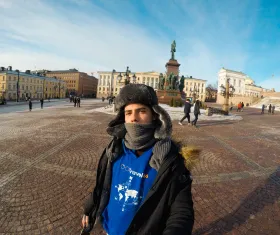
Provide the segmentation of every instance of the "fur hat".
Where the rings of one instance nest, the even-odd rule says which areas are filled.
[[[155,92],[153,88],[149,86],[142,84],[129,84],[122,88],[118,96],[116,97],[115,102],[116,108],[118,112],[117,116],[110,122],[107,128],[108,134],[115,136],[119,138],[123,138],[126,132],[124,125],[125,122],[124,111],[125,106],[132,104],[138,103],[143,104],[150,107],[157,115],[158,113],[157,127],[155,131],[155,138],[159,139],[163,139],[167,137],[171,137],[172,129],[172,123],[171,119],[169,115],[163,108],[158,105],[158,100]]]

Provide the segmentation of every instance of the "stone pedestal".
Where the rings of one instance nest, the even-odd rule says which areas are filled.
[[[177,60],[171,60],[171,59],[166,63],[165,68],[166,66],[166,72],[167,78],[172,71],[174,75],[178,76],[179,74],[179,69],[180,65]]]
[[[156,91],[159,103],[168,104],[169,104],[172,98],[175,100],[181,100],[181,93],[179,91],[175,90],[158,90]]]

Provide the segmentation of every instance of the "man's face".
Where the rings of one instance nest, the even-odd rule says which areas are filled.
[[[130,104],[126,106],[124,111],[125,113],[125,123],[132,123],[147,124],[151,124],[154,119],[152,111],[148,106],[141,104]]]

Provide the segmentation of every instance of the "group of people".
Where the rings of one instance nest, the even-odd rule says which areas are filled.
[[[244,103],[243,102],[239,102],[237,106],[237,112],[243,112],[244,107]]]
[[[33,106],[31,98],[29,97],[28,99],[29,111],[32,111],[32,106]],[[42,98],[40,99],[41,109],[43,109],[44,99]]]
[[[273,115],[275,111],[275,106],[270,104],[268,107],[268,114],[272,114]],[[265,106],[263,103],[262,108],[261,114],[264,114],[266,106]]]
[[[191,125],[196,127],[196,124],[198,119],[198,115],[200,115],[200,108],[201,104],[199,100],[196,100],[194,104],[194,115],[195,117],[193,121],[190,121],[190,118],[191,108],[193,105],[191,104],[189,99],[187,99],[184,106],[184,112],[185,114],[181,120],[179,121],[179,125],[183,125],[182,121],[183,122],[187,117],[188,121],[188,125]]]

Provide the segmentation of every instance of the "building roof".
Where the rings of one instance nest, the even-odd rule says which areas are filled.
[[[207,82],[207,80],[200,79],[192,77],[188,77],[190,76],[184,78],[186,79],[184,80],[189,79],[194,80],[198,80]]]
[[[19,72],[20,77],[21,76],[24,76],[34,78],[45,80],[52,81],[58,81],[58,79],[51,77],[40,76],[40,75],[29,73],[31,74],[23,72]],[[3,70],[5,71],[0,71],[0,74],[5,74],[18,75],[18,72],[17,71],[9,70]]]
[[[224,71],[231,72],[241,74],[247,76],[246,74],[240,71],[236,71],[228,69],[227,69],[223,67],[221,70],[226,70]]]
[[[49,71],[51,70],[46,70],[47,73],[59,73],[57,72],[62,73],[67,73],[72,72],[70,73],[78,72],[80,71],[74,68],[73,69],[65,70],[55,70]]]

